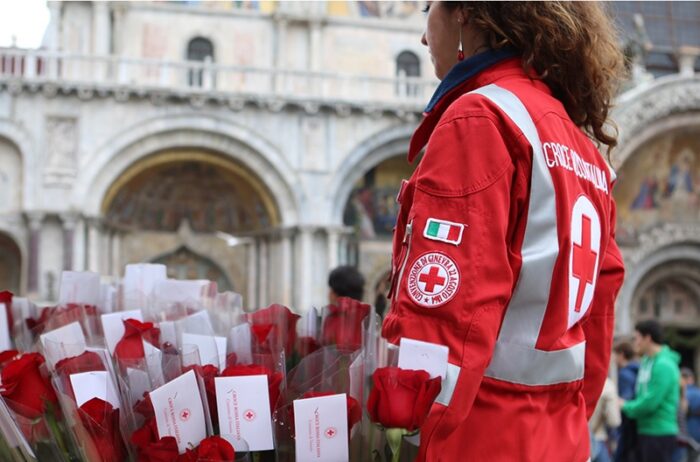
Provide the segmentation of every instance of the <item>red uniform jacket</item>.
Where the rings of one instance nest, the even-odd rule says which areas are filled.
[[[614,240],[615,206],[612,194],[612,173],[592,141],[570,120],[564,108],[543,82],[527,78],[518,58],[507,52],[488,52],[458,64],[440,85],[411,141],[409,162],[427,145],[425,153],[410,181],[404,183],[398,198],[401,206],[394,237],[391,309],[383,325],[383,336],[396,345],[402,336],[449,346],[449,367],[442,391],[421,430],[420,461],[550,462],[584,462],[590,457],[587,423],[601,392],[608,369],[614,322],[614,302],[625,272],[619,250]]]

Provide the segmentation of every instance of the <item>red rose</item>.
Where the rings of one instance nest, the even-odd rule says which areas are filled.
[[[300,356],[304,357],[316,351],[321,347],[319,343],[312,337],[305,336],[299,338],[297,342],[297,350]]]
[[[171,462],[179,459],[179,451],[176,438],[171,436],[167,436],[151,443],[141,451],[139,453],[138,462]]]
[[[353,299],[346,297],[339,297],[334,305],[327,306],[328,311],[323,322],[322,329],[322,345],[337,345],[337,348],[355,350],[361,347],[362,339],[362,325],[364,318],[370,313],[370,306]]]
[[[362,408],[359,402],[352,397],[346,394],[347,415],[348,433],[349,433],[353,426],[362,419]],[[302,399],[314,398],[333,395],[338,394],[333,392],[320,392],[310,391],[302,394]]]
[[[290,358],[296,339],[296,324],[300,316],[294,313],[287,307],[277,304],[273,304],[266,308],[255,312],[248,315],[248,317],[254,337],[263,352],[277,353],[279,349],[284,348],[286,356]]]
[[[158,438],[157,424],[154,416],[146,420],[142,427],[133,432],[130,439],[131,443],[135,445],[139,450],[140,453],[152,444],[158,441],[159,437]]]
[[[196,365],[185,367],[183,373],[193,369],[203,378],[209,410],[212,421],[215,425],[218,425],[218,413],[216,397],[215,379],[219,373],[219,369],[210,364],[203,366]]]
[[[233,462],[235,457],[235,452],[233,446],[226,440],[218,436],[211,436],[201,441],[196,451],[199,460],[227,462]]]
[[[18,414],[30,419],[34,419],[46,413],[47,402],[57,406],[57,398],[48,376],[42,373],[41,367],[44,363],[44,359],[39,353],[27,353],[16,359],[9,361],[0,373],[1,380],[3,388],[0,393],[6,400],[9,407]]]
[[[70,375],[80,373],[94,371],[106,371],[105,366],[100,356],[94,352],[84,351],[81,355],[63,359],[57,362],[55,367],[57,375],[63,386],[63,390],[67,390],[70,396],[75,397],[70,379]]]
[[[0,354],[0,367],[4,366],[5,364],[6,363],[16,358],[19,354],[20,353],[16,350],[6,350],[1,353]]]
[[[2,291],[0,294],[0,304],[4,304],[6,309],[8,326],[10,335],[12,335],[13,327],[14,326],[13,319],[12,303],[13,297],[13,293],[6,291]]]
[[[115,347],[114,356],[118,361],[122,365],[141,360],[145,358],[145,354],[143,344],[144,340],[157,347],[159,344],[160,330],[151,322],[141,322],[135,319],[124,320],[125,332],[122,338]]]
[[[42,333],[46,324],[50,318],[52,314],[56,309],[55,307],[46,307],[42,309],[42,310],[38,319],[31,318],[27,318],[25,321],[27,327],[33,334],[37,335]]]
[[[377,368],[373,375],[373,387],[368,398],[367,407],[371,420],[387,428],[400,428],[413,431],[422,426],[435,399],[441,391],[441,377],[431,378],[425,370],[406,370],[395,367]]]
[[[120,462],[126,458],[125,450],[119,429],[119,410],[113,408],[111,404],[98,398],[94,398],[81,405],[78,412],[85,429],[92,439],[94,445],[97,450],[97,454],[92,454],[90,460],[98,460],[104,462]]]
[[[283,378],[282,372],[274,372],[264,366],[256,365],[236,365],[225,368],[220,377],[238,376],[267,375],[268,381],[268,391],[270,399],[270,406],[271,410],[274,410],[280,395],[280,388]]]
[[[143,399],[139,400],[134,406],[134,411],[142,415],[146,419],[148,420],[155,417],[155,412],[153,406],[151,402],[149,393],[144,391]]]

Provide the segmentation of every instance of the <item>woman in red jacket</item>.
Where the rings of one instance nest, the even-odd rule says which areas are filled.
[[[623,279],[624,267],[614,239],[615,207],[611,189],[615,177],[597,146],[615,147],[615,135],[604,127],[623,65],[613,28],[599,3],[581,2],[427,2],[427,28],[421,40],[429,49],[437,76],[441,81],[410,143],[409,162],[426,150],[412,178],[403,184],[398,199],[401,205],[393,244],[392,307],[383,327],[383,336],[396,345],[402,336],[449,346],[449,363],[442,390],[421,433],[419,461],[510,461],[583,462],[590,456],[587,420],[594,409],[607,375],[614,320],[614,301]]]

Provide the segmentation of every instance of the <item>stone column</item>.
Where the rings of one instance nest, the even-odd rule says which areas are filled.
[[[42,226],[45,214],[41,212],[28,212],[27,215],[29,231],[28,286],[28,293],[34,295],[38,294],[39,288],[39,278],[40,276],[39,261],[41,241],[41,234]]]
[[[339,232],[337,229],[329,228],[327,229],[328,259],[328,267],[329,271],[335,268],[339,265]]]
[[[76,271],[84,271],[86,268],[87,245],[86,224],[85,220],[81,217],[79,217],[74,230],[72,267]]]
[[[47,31],[48,41],[48,50],[52,53],[56,53],[62,49],[61,39],[61,28],[62,16],[61,14],[62,2],[58,1],[50,1],[47,2],[50,13],[50,20]],[[48,67],[42,71],[48,74],[52,78],[56,78],[58,74],[58,58],[51,56],[44,65]]]
[[[73,270],[74,266],[75,250],[75,231],[78,223],[79,217],[76,213],[67,213],[59,215],[63,226],[63,270]]]
[[[271,91],[275,94],[279,94],[284,92],[285,81],[284,76],[280,74],[281,70],[286,68],[284,60],[286,47],[287,33],[287,20],[283,19],[279,19],[277,22],[277,34],[276,41],[273,42],[274,50],[273,54],[274,58],[273,66],[274,72]]]
[[[102,242],[101,229],[101,223],[99,218],[95,217],[88,218],[88,243],[87,270],[100,273],[100,258]]]
[[[113,230],[111,236],[111,265],[110,272],[113,277],[119,278],[123,271],[121,260],[121,246],[122,236],[119,231]]]
[[[268,305],[269,260],[270,256],[268,237],[264,236],[259,238],[258,255],[258,295],[257,299],[259,307],[264,307]]]
[[[280,261],[281,271],[281,302],[287,306],[291,305],[293,301],[293,291],[292,246],[292,231],[288,229],[282,231],[281,236],[281,257]]]
[[[695,73],[695,63],[698,57],[698,53],[695,48],[687,47],[680,47],[677,53],[678,62],[679,66],[679,73],[681,76],[691,78]]]
[[[298,277],[297,288],[297,304],[296,309],[300,311],[307,311],[311,306],[311,298],[314,290],[313,286],[313,228],[307,227],[303,227],[299,229],[298,250],[298,258],[296,264]]]
[[[258,269],[257,260],[258,260],[256,242],[246,244],[247,282],[247,290],[246,297],[244,300],[244,307],[248,309],[253,309],[258,308],[257,294],[258,274],[257,267]]]
[[[92,2],[93,8],[93,54],[101,57],[110,55],[111,32],[110,11],[108,2]],[[98,61],[94,63],[94,76],[97,81],[103,81],[107,78],[108,61]]]

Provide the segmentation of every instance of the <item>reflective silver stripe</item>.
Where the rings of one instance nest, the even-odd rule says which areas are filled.
[[[446,374],[446,378],[442,382],[442,386],[440,394],[439,394],[434,402],[448,406],[450,402],[458,380],[461,368],[448,362]]]
[[[523,133],[533,149],[533,159],[528,214],[521,254],[522,264],[518,282],[506,312],[491,362],[486,371],[485,376],[516,383],[531,385],[547,385],[574,381],[583,377],[583,367],[585,356],[585,342],[567,349],[549,352],[535,349],[549,299],[553,270],[559,251],[557,229],[555,191],[550,172],[546,164],[539,135],[532,119],[522,102],[512,93],[495,85],[488,85],[472,92],[486,97],[501,109]]]

